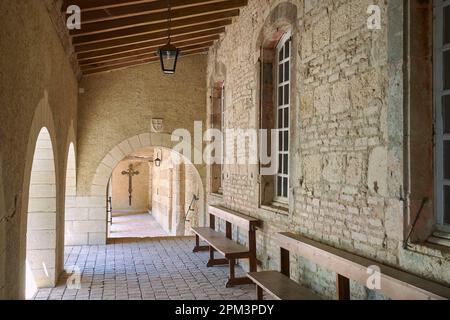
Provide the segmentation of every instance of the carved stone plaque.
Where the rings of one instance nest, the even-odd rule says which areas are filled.
[[[163,132],[164,128],[163,119],[152,119],[152,131],[155,133],[159,133]]]

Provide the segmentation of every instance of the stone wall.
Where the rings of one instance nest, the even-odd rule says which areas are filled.
[[[0,119],[2,124],[0,128],[0,150],[2,161],[2,183],[5,189],[4,204],[0,204],[0,218],[9,217],[8,222],[3,222],[0,228],[3,247],[0,252],[7,252],[0,261],[4,261],[5,267],[0,269],[0,280],[3,293],[0,298],[23,298],[25,293],[24,283],[25,277],[26,226],[28,202],[28,191],[33,155],[38,134],[44,125],[49,130],[55,151],[56,186],[57,202],[57,273],[62,272],[64,235],[63,231],[65,178],[67,154],[69,144],[75,137],[69,137],[70,127],[76,127],[77,93],[77,82],[60,40],[49,17],[46,7],[42,1],[12,0],[3,0],[0,4],[0,47],[2,51],[0,57]]]
[[[114,169],[112,177],[112,203],[114,212],[131,212],[142,213],[148,211],[149,201],[148,189],[149,187],[149,168],[147,162],[127,161],[123,161]],[[130,207],[129,203],[129,179],[128,175],[123,175],[122,172],[128,170],[130,164],[133,164],[133,168],[135,171],[139,171],[139,175],[133,176],[132,183],[132,203]]]
[[[80,86],[81,90],[79,106],[78,121],[77,196],[74,207],[88,212],[88,216],[80,218],[76,244],[104,244],[106,240],[106,215],[105,198],[107,182],[117,164],[132,153],[148,147],[157,147],[171,149],[177,144],[171,141],[171,135],[174,130],[181,128],[193,133],[195,121],[205,122],[205,90],[206,58],[202,55],[180,58],[176,74],[171,76],[162,75],[159,63],[149,64],[111,72],[88,76],[82,79]],[[163,119],[163,132],[156,132],[152,126],[152,119]],[[204,165],[195,166],[203,182],[205,178]]]
[[[209,94],[218,80],[226,81],[226,128],[258,129],[260,121],[259,62],[262,44],[270,34],[266,33],[292,20],[294,89],[291,108],[290,191],[289,212],[263,207],[259,203],[259,166],[226,165],[223,198],[211,195],[209,203],[221,203],[232,209],[261,218],[264,222],[264,228],[258,232],[258,257],[264,269],[279,268],[279,248],[273,240],[273,233],[281,231],[292,231],[375,260],[404,269],[439,282],[450,283],[450,263],[448,254],[416,249],[406,252],[402,247],[405,230],[404,224],[403,119],[403,47],[403,4],[398,1],[349,0],[335,1],[294,0],[290,1],[264,1],[250,0],[248,6],[227,30],[225,35],[210,51],[208,62]],[[335,297],[335,275],[297,257],[293,259],[293,276],[325,297]],[[382,30],[367,29],[368,5],[377,4],[382,9]],[[354,298],[374,298],[374,293],[352,283]],[[209,102],[207,111],[211,114],[212,106]],[[245,242],[245,235],[237,235]],[[293,17],[294,7],[298,17]]]
[[[169,235],[178,236],[191,235],[191,226],[198,226],[204,209],[204,193],[202,181],[194,165],[187,162],[180,164],[174,163],[171,159],[171,151],[165,149],[157,151],[162,159],[162,163],[160,167],[153,167],[153,206],[152,213],[156,220]],[[192,202],[194,195],[200,200]],[[187,219],[186,214],[191,207]]]
[[[153,168],[153,188],[152,186],[153,194],[153,205],[152,214],[156,220],[169,235],[174,235],[173,224],[175,212],[173,200],[174,200],[173,180],[174,176],[174,166],[170,158],[170,151],[166,150],[155,150],[155,158],[157,151],[162,160],[161,165],[162,166]]]
[[[152,131],[152,118],[164,119],[164,133],[171,134],[175,129],[184,128],[192,132],[194,127],[194,121],[205,121],[205,79],[206,69],[205,56],[197,55],[180,59],[176,74],[172,76],[163,75],[158,63],[150,64],[112,72],[88,76],[81,81],[80,86],[84,92],[80,97],[78,119],[79,133],[77,182],[79,195],[88,195],[91,183],[99,164],[108,152],[126,139]]]

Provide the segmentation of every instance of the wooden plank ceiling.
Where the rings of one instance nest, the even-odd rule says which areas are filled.
[[[80,68],[84,75],[102,72],[158,61],[156,54],[158,48],[167,43],[169,10],[167,0],[65,0],[62,7],[63,15],[66,11],[68,6],[75,5],[81,7],[81,29],[69,31]],[[180,48],[182,56],[206,53],[211,45],[217,40],[224,31],[226,26],[232,24],[232,18],[239,15],[240,8],[247,5],[248,0],[171,0],[171,31],[172,43]]]

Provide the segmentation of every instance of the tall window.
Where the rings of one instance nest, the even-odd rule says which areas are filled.
[[[225,107],[225,84],[222,80],[221,82],[216,83],[213,89],[212,104],[212,127],[220,132],[224,133]],[[222,149],[216,151],[215,157],[220,159],[220,162],[216,162],[211,166],[212,180],[212,193],[222,194],[223,180],[223,175],[225,156],[225,137],[223,137],[220,148]],[[217,153],[220,152],[220,157]]]
[[[225,146],[225,140],[226,142],[225,133],[225,104],[226,100],[225,99],[225,82],[223,82],[221,87],[220,108],[220,129],[222,133],[221,153],[220,174],[220,188],[219,192],[222,193],[223,184],[224,176],[225,154],[226,147]]]
[[[435,88],[436,132],[436,176],[437,220],[438,224],[450,230],[450,1],[435,0],[435,27],[434,51],[435,61],[434,65],[435,73]]]
[[[291,35],[287,33],[281,40],[277,49],[277,61],[278,66],[277,70],[277,113],[276,128],[278,131],[278,147],[277,151],[278,167],[278,172],[275,178],[276,195],[275,200],[284,202],[288,200],[289,192],[289,153],[290,131],[290,103],[291,59]]]

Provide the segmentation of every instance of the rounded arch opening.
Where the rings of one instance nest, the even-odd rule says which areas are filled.
[[[173,136],[166,133],[144,133],[132,137],[125,140],[115,146],[106,153],[104,158],[98,165],[95,173],[88,188],[90,190],[86,196],[77,195],[76,205],[79,210],[86,213],[86,217],[73,222],[77,228],[73,228],[79,241],[71,245],[102,245],[107,243],[107,233],[108,225],[107,221],[108,211],[107,201],[108,196],[107,191],[112,172],[119,162],[128,156],[142,148],[151,147],[165,148],[173,151],[179,142],[172,141]],[[205,209],[205,195],[204,187],[206,184],[206,164],[194,164],[195,170],[202,182],[201,191],[202,195],[199,204],[198,225],[204,225],[206,220]],[[190,151],[201,154],[194,144],[190,144]]]
[[[56,230],[57,217],[56,216],[57,208],[56,175],[54,153],[52,141],[48,130],[45,126],[39,133],[35,147],[31,170],[28,198],[28,203],[26,219],[26,257],[25,261],[26,267],[25,292],[26,298],[31,298],[38,288],[43,288],[54,287],[56,283],[56,279],[57,275],[56,268],[57,249],[56,240],[57,235]]]
[[[139,148],[123,158],[112,171],[106,191],[108,200],[108,238],[117,238],[183,236],[191,234],[191,226],[199,225],[199,218],[204,210],[205,195],[203,181],[197,169],[188,159],[171,149],[159,146]]]

